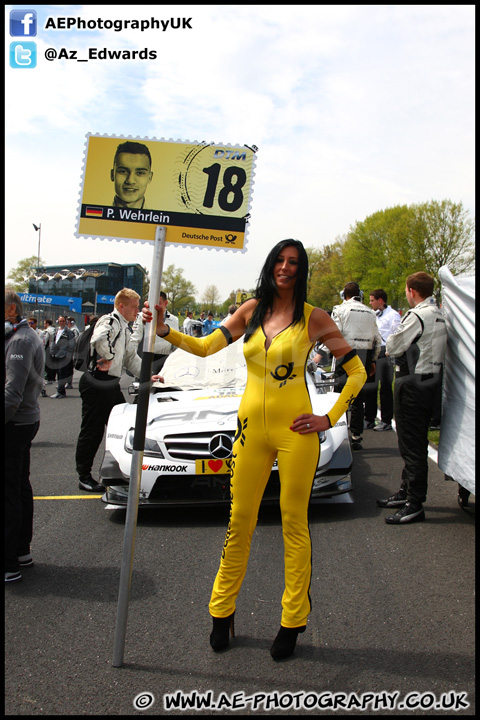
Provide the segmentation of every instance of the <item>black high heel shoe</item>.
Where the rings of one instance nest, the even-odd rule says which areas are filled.
[[[226,618],[216,618],[212,616],[213,624],[213,628],[210,637],[210,644],[213,649],[218,652],[227,648],[229,644],[229,632],[233,638],[235,636],[234,629],[234,613]]]
[[[274,660],[280,660],[291,656],[294,652],[298,634],[304,632],[307,626],[302,626],[295,628],[286,628],[281,626],[270,650],[270,654]]]

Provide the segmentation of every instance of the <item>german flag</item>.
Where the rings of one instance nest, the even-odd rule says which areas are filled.
[[[103,217],[103,209],[99,207],[88,207],[87,205],[85,212],[85,216],[88,217]]]

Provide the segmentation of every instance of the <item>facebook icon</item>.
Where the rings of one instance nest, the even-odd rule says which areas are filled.
[[[35,10],[12,10],[10,13],[10,35],[17,37],[34,37],[37,33],[37,16]]]

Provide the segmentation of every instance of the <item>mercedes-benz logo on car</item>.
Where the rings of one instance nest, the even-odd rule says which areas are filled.
[[[218,434],[213,436],[209,444],[209,451],[212,456],[217,459],[226,459],[232,456],[233,443],[230,436],[225,434]]]

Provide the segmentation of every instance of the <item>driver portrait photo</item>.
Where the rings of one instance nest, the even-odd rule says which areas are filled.
[[[142,143],[131,141],[127,141],[118,145],[113,162],[113,167],[110,172],[110,178],[114,185],[115,193],[112,205],[116,207],[133,208],[145,208],[145,193],[149,184],[153,178],[151,154],[147,146]]]

